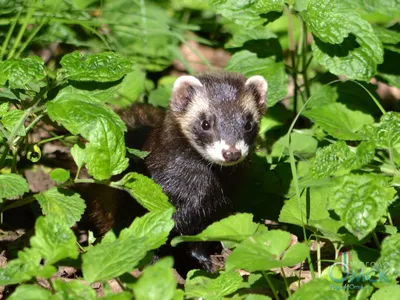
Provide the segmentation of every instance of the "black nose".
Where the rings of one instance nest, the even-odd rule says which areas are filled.
[[[234,162],[240,159],[241,155],[241,151],[236,149],[237,148],[231,147],[230,149],[226,150],[222,150],[222,155],[225,160],[225,161],[230,162]]]

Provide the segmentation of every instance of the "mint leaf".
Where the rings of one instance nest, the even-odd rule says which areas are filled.
[[[308,118],[312,120],[316,124],[322,128],[329,134],[337,139],[350,140],[360,140],[365,139],[363,135],[358,133],[364,125],[373,123],[374,121],[373,117],[369,114],[365,114],[359,111],[354,111],[349,109],[343,104],[335,102],[324,106],[316,107],[303,113]]]
[[[277,62],[272,58],[258,58],[256,54],[245,50],[236,53],[232,56],[226,69],[233,72],[239,72],[248,77],[255,75],[261,75],[268,81],[267,104],[269,106],[273,106],[283,98],[284,98],[287,93],[287,85],[288,77],[285,71],[285,66],[283,62]]]
[[[6,60],[0,63],[0,85],[5,85],[8,80],[8,87],[12,89],[16,89],[35,90],[35,84],[39,83],[45,76],[44,67],[44,63],[40,57],[36,56],[32,56],[22,59],[12,59]]]
[[[386,237],[383,241],[381,245],[381,252],[380,257],[375,265],[378,270],[384,272],[388,277],[394,281],[395,284],[396,279],[399,275],[400,265],[400,246],[399,248],[400,240],[400,233],[396,233],[396,234]]]
[[[376,36],[380,39],[380,41],[384,44],[396,45],[396,44],[400,43],[400,33],[395,31],[380,27],[376,26],[374,28],[374,32]]]
[[[70,173],[69,171],[62,168],[57,168],[53,170],[52,170],[49,175],[50,175],[50,178],[58,183],[63,183],[69,179],[70,177]]]
[[[249,236],[253,235],[261,225],[253,222],[253,215],[244,213],[231,216],[214,223],[210,225],[204,230],[200,234],[193,236],[178,236],[172,239],[171,244],[173,247],[182,242],[201,241],[231,241],[240,242]]]
[[[14,199],[24,194],[24,193],[29,191],[29,187],[28,184],[25,179],[20,176],[21,175],[13,174],[0,174],[0,203],[1,203],[3,199]]]
[[[22,299],[27,300],[46,300],[50,299],[52,295],[50,291],[46,289],[40,287],[36,285],[26,284],[25,285],[21,285],[17,287],[15,291],[7,298],[10,300],[18,300]]]
[[[242,25],[247,28],[250,29],[259,25],[261,25],[267,21],[259,16],[261,15],[273,11],[279,12],[282,11],[284,4],[284,0],[270,0],[248,1],[220,0],[209,0],[208,2],[211,7],[216,10],[216,12],[233,21],[238,24]]]
[[[217,278],[212,278],[209,274],[203,271],[197,270],[192,270],[188,273],[185,285],[185,296],[188,298],[218,299],[221,299],[225,296],[231,294],[241,288],[243,280],[238,272],[234,271],[220,273]]]
[[[76,144],[71,148],[70,152],[78,168],[78,172],[84,164],[85,160],[85,150],[84,146],[78,145],[80,144]]]
[[[61,71],[65,78],[70,80],[83,81],[88,81],[109,82],[119,80],[126,74],[132,71],[132,63],[117,53],[110,52],[88,55],[82,55],[77,51],[66,55],[61,59],[60,63],[62,67]]]
[[[348,294],[342,289],[332,289],[332,282],[328,280],[324,279],[313,279],[308,283],[301,285],[299,289],[297,289],[295,293],[288,298],[288,300],[293,300],[314,299],[322,299],[343,300],[348,299]]]
[[[34,196],[39,203],[42,209],[44,215],[50,216],[57,220],[57,223],[64,223],[69,227],[73,226],[76,222],[80,220],[84,212],[86,205],[83,199],[81,199],[79,194],[69,190],[54,187]]]
[[[375,174],[355,175],[357,174],[348,174],[336,180],[332,187],[328,201],[329,209],[334,209],[335,213],[340,216],[340,218],[345,227],[359,239],[361,239],[368,235],[376,226],[378,221],[386,214],[387,208],[392,201],[396,191],[389,184],[385,178]]]
[[[42,256],[46,260],[46,264],[52,264],[64,258],[77,258],[79,253],[78,252],[76,244],[76,238],[73,232],[68,225],[62,222],[57,222],[57,219],[49,216],[44,217],[39,217],[36,222],[35,227],[35,235],[30,240],[32,248],[38,250]]]
[[[21,110],[14,109],[9,111],[4,114],[1,120],[1,122],[8,131],[13,132],[17,135],[21,136],[25,136],[26,135],[26,131],[24,125],[24,119],[26,118],[26,114],[25,112]]]
[[[4,103],[0,103],[0,118],[4,116],[4,113],[5,115],[8,111],[9,107],[9,103],[7,102],[2,102]],[[0,87],[0,93],[2,89]],[[1,93],[0,96],[1,98]]]
[[[262,271],[287,266],[291,266],[301,262],[305,259],[309,252],[309,249],[307,245],[298,243],[291,247],[289,247],[291,242],[290,233],[279,230],[274,230],[255,235],[246,239],[235,248],[227,259],[226,266],[226,270],[244,269],[248,271]]]
[[[127,191],[145,208],[150,211],[158,211],[173,208],[172,204],[169,203],[168,198],[162,191],[162,188],[157,184],[150,178],[140,174],[132,172],[124,176],[120,181],[111,183],[112,186],[121,187]]]
[[[61,280],[54,280],[53,285],[55,293],[54,298],[58,299],[85,300],[89,300],[96,299],[96,294],[94,290],[89,286],[78,280],[73,280],[68,282]]]
[[[376,73],[377,65],[383,63],[383,48],[381,43],[374,33],[370,24],[361,18],[357,11],[343,1],[317,0],[310,0],[308,4],[307,11],[304,15],[307,24],[313,34],[316,38],[312,45],[312,50],[317,61],[332,73],[338,75],[344,75],[349,78],[367,81]]]
[[[85,151],[85,161],[90,175],[99,180],[103,180],[120,173],[128,167],[128,160],[125,156],[125,148],[123,132],[127,129],[118,115],[103,105],[91,101],[85,96],[78,94],[74,95],[61,93],[57,98],[47,103],[48,112],[51,119],[59,122],[73,134],[80,134],[90,142],[86,144]]]
[[[143,159],[150,153],[146,151],[137,150],[139,149],[129,148],[127,146],[127,149],[128,153],[132,155],[137,158]]]
[[[400,294],[400,286],[398,285],[388,285],[390,286],[385,286],[381,288],[372,295],[371,300],[383,300],[381,299],[390,300],[395,300],[397,299],[399,294]]]
[[[394,112],[389,112],[382,116],[379,123],[365,126],[364,133],[370,141],[374,143],[379,148],[390,148],[395,145],[400,143],[400,113]]]
[[[173,209],[159,212],[151,212],[140,218],[136,218],[130,227],[122,231],[119,238],[116,239],[107,234],[102,243],[90,248],[82,257],[83,262],[82,269],[85,280],[91,283],[97,281],[110,279],[130,271],[145,257],[147,252],[156,248],[165,243],[173,224],[172,217]]]
[[[173,265],[173,261],[172,257],[167,257],[158,261],[153,265],[149,265],[143,272],[143,273],[139,278],[136,283],[131,286],[133,289],[136,299],[146,299],[150,300],[169,299],[173,299],[176,289],[177,283],[172,269]]]

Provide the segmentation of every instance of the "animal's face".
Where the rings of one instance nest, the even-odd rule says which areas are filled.
[[[245,159],[258,132],[260,118],[265,110],[265,102],[267,83],[261,76],[254,76],[247,80],[242,75],[225,73],[217,74],[202,75],[198,79],[191,76],[184,76],[179,78],[174,85],[173,97],[171,101],[171,108],[176,114],[177,120],[183,132],[190,143],[199,153],[202,157],[210,162],[224,166],[234,165]]]

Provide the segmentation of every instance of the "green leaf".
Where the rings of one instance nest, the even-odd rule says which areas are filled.
[[[318,145],[318,141],[312,136],[313,132],[310,130],[297,130],[290,134],[290,141],[292,149],[295,156],[302,158],[308,158],[314,155]],[[287,135],[283,135],[279,140],[275,142],[272,148],[271,157],[280,157],[282,153],[289,154],[288,143]]]
[[[371,125],[365,126],[364,132],[368,139],[374,143],[379,148],[389,148],[395,145],[400,143],[400,113],[393,112],[389,112],[382,116],[379,123]]]
[[[389,184],[385,178],[375,174],[371,173],[363,175],[349,174],[336,179],[335,183],[332,186],[328,201],[329,209],[334,209],[335,213],[340,216],[341,221],[345,224],[345,227],[359,239],[361,239],[368,235],[376,226],[378,221],[386,214],[387,208],[392,201],[396,191]]]
[[[400,286],[398,285],[390,285],[379,289],[379,290],[374,293],[370,299],[373,300],[383,300],[381,299],[388,300],[397,300],[400,294]]]
[[[142,159],[143,159],[148,156],[149,152],[127,147],[127,149],[128,153],[132,155],[137,158]]]
[[[330,85],[313,84],[311,87],[311,96],[308,101],[307,108],[308,109],[316,107],[324,106],[335,102],[338,98],[338,94],[337,89],[336,87],[328,86]]]
[[[253,214],[241,213],[243,214],[239,214],[233,215],[214,223],[210,225],[204,230],[200,234],[193,236],[178,236],[172,239],[171,244],[173,247],[182,242],[203,241],[229,241],[240,242],[249,236],[253,235],[261,225],[253,222]]]
[[[382,43],[387,44],[395,45],[399,43],[400,43],[400,32],[398,32],[384,28],[376,26],[374,28],[374,32],[376,36],[380,39]]]
[[[286,96],[287,92],[287,85],[288,77],[285,71],[285,66],[283,62],[276,62],[272,57],[264,58],[258,58],[256,54],[246,50],[235,53],[231,58],[227,67],[227,71],[239,72],[248,77],[255,75],[261,75],[267,80],[269,88],[268,89],[267,105],[272,106]]]
[[[222,299],[223,297],[233,293],[241,287],[243,280],[238,272],[234,271],[226,272],[219,274],[216,278],[207,273],[203,271],[197,270],[192,270],[188,273],[185,285],[185,296],[188,298],[218,299]]]
[[[89,286],[81,281],[77,280],[73,280],[68,282],[61,280],[54,280],[53,285],[55,293],[55,299],[72,300],[89,300],[96,299],[96,294],[94,290]]]
[[[270,300],[272,299],[268,296],[257,294],[250,294],[246,295],[246,296],[245,300]]]
[[[377,13],[389,16],[399,16],[400,12],[400,4],[398,0],[382,0],[378,1],[374,0],[362,0],[360,1],[346,0],[348,4],[349,2],[354,7],[358,9],[362,9],[370,13]]]
[[[380,257],[375,265],[376,268],[384,273],[388,278],[393,280],[392,283],[395,283],[399,273],[400,267],[400,246],[399,248],[400,240],[400,233],[396,233],[396,234],[386,237],[383,241],[381,245],[381,252]]]
[[[52,295],[50,291],[46,289],[40,287],[36,285],[26,284],[27,285],[22,285],[18,286],[8,299],[11,300],[18,300],[22,299],[27,300],[46,300],[50,299]]]
[[[0,118],[4,116],[8,111],[9,107],[9,103],[7,102],[2,102],[4,103],[0,103]],[[1,87],[0,90],[1,92]],[[1,94],[0,96],[1,98]]]
[[[292,266],[303,261],[309,253],[309,249],[307,245],[299,243],[289,248],[291,242],[290,233],[279,230],[272,230],[261,234],[255,235],[246,239],[235,248],[228,258],[226,264],[226,270],[244,269],[248,271],[261,271],[288,266]]]
[[[24,119],[26,118],[26,114],[25,112],[21,110],[14,109],[5,113],[2,118],[1,121],[4,126],[8,131],[13,132],[13,130],[16,135],[22,136],[26,136],[26,131],[24,125]]]
[[[70,173],[69,171],[62,168],[57,168],[53,170],[52,170],[49,175],[50,175],[50,178],[58,183],[63,183],[69,179],[70,177]]]
[[[13,174],[0,174],[0,203],[1,203],[3,199],[14,199],[24,194],[24,193],[29,191],[29,187],[28,184],[25,179],[20,176],[21,175]]]
[[[83,81],[88,81],[109,82],[118,80],[128,73],[132,71],[132,63],[117,53],[110,52],[88,55],[82,55],[77,51],[66,55],[61,59],[60,63],[62,67],[61,71],[64,77],[70,80]]]
[[[70,95],[62,95],[47,103],[47,107],[50,118],[59,122],[73,134],[80,134],[90,142],[86,144],[84,158],[90,175],[99,180],[103,180],[120,173],[128,167],[128,160],[125,156],[124,132],[126,128],[118,115],[103,105],[93,102],[88,98],[83,95]]]
[[[361,18],[357,11],[343,1],[317,0],[310,0],[308,4],[307,12],[303,14],[307,24],[315,37],[312,48],[315,57],[319,63],[325,67],[332,73],[338,75],[344,75],[349,78],[367,81],[376,73],[377,65],[383,62],[383,48],[381,42],[374,33],[371,25],[366,21]]]
[[[97,281],[110,279],[130,271],[145,257],[147,252],[156,248],[165,243],[170,231],[173,227],[172,215],[173,209],[157,212],[151,212],[140,218],[136,218],[130,227],[122,231],[119,238],[115,239],[104,237],[102,243],[90,248],[82,257],[83,262],[82,269],[85,280],[91,283]]]
[[[173,299],[176,289],[177,283],[175,279],[174,273],[172,269],[173,265],[173,261],[172,257],[167,257],[160,260],[153,265],[149,265],[143,272],[143,273],[135,284],[132,285],[136,300],[137,299],[142,299],[155,300],[164,299],[166,300]]]
[[[309,223],[309,221],[323,219],[328,218],[329,214],[327,210],[327,187],[311,187],[311,188],[304,190],[301,196],[300,201],[300,208],[298,201],[297,196],[295,196],[285,202],[284,206],[283,206],[279,216],[279,221],[287,223],[301,226]]]
[[[251,1],[247,0],[245,1],[223,0],[209,0],[208,2],[211,7],[216,10],[216,12],[233,21],[236,23],[241,25],[248,29],[250,29],[259,25],[261,25],[267,21],[259,16],[265,14],[272,11],[281,12],[283,8],[284,4],[284,0],[267,0]]]
[[[22,89],[35,90],[34,85],[41,81],[45,76],[44,67],[44,63],[40,57],[36,56],[32,56],[22,59],[12,59],[6,60],[0,63],[0,85],[4,85],[8,80],[8,87],[15,89]]]
[[[338,139],[349,140],[360,140],[365,139],[363,135],[358,133],[364,125],[373,123],[374,121],[373,117],[369,114],[365,114],[359,111],[354,111],[349,109],[344,105],[340,103],[332,103],[327,105],[314,108],[303,113],[306,117],[312,120],[316,124],[322,128],[332,136]]]
[[[168,200],[168,197],[162,192],[162,188],[151,179],[141,174],[136,173],[132,172],[127,174],[120,181],[111,183],[112,186],[121,187],[128,191],[143,207],[150,211],[158,211],[168,209],[173,207]]]
[[[83,214],[86,207],[84,200],[80,198],[79,194],[72,191],[54,187],[34,196],[39,203],[42,209],[44,215],[50,216],[57,220],[58,223],[64,223],[69,227],[73,226],[76,222],[80,220]]]
[[[39,217],[36,222],[35,229],[35,236],[30,239],[32,248],[37,249],[46,261],[46,264],[52,264],[64,258],[77,258],[79,253],[78,252],[76,244],[77,243],[75,235],[68,225],[62,222],[58,222],[57,218],[48,216],[44,217]]]
[[[322,299],[339,300],[343,300],[348,299],[348,294],[342,289],[332,289],[332,284],[329,280],[321,279],[313,279],[308,283],[301,285],[299,289],[295,290],[297,291],[289,297],[288,300],[293,300],[316,299]]]
[[[85,161],[85,147],[79,144],[75,144],[71,149],[70,152],[78,168],[79,171],[83,165]]]

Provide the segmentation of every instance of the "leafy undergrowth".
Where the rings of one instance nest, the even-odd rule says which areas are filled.
[[[191,298],[214,299],[230,298],[237,299],[399,299],[400,235],[398,231],[400,216],[399,188],[400,184],[400,113],[396,112],[397,102],[384,106],[371,81],[400,87],[398,70],[400,34],[397,21],[400,15],[398,2],[388,0],[376,5],[374,1],[284,0],[254,1],[174,1],[162,4],[106,0],[101,7],[96,1],[42,2],[28,1],[25,6],[12,1],[0,4],[6,30],[1,26],[0,79],[0,207],[1,217],[0,245],[5,248],[0,257],[0,292],[9,299],[94,299],[101,296],[107,299],[178,299]],[[249,76],[257,74],[265,77],[269,84],[267,114],[263,117],[256,151],[251,158],[251,169],[236,200],[238,213],[211,225],[196,236],[178,236],[171,241],[172,245],[196,241],[221,241],[227,254],[223,265],[213,275],[197,269],[190,271],[185,282],[178,283],[171,256],[148,265],[153,251],[166,243],[174,224],[171,218],[174,209],[158,185],[144,175],[127,171],[129,158],[142,159],[147,154],[125,146],[124,137],[126,126],[112,107],[125,107],[134,102],[145,102],[166,108],[174,77],[170,75],[162,77],[176,58],[190,74],[193,66],[179,53],[179,43],[191,46],[185,31],[199,31],[199,36],[189,38],[229,50],[232,54],[226,69]],[[99,241],[95,241],[90,231],[84,239],[75,224],[81,220],[86,208],[85,200],[69,187],[76,183],[96,183],[128,191],[149,213],[137,218],[117,236],[111,230]],[[49,48],[48,42],[64,43],[81,50],[44,60],[36,55],[22,55]],[[49,186],[36,188],[31,173],[44,175]],[[74,167],[59,160],[60,151],[75,162]],[[68,52],[68,47],[60,45],[59,52]],[[195,53],[202,61],[206,61],[201,53]],[[126,174],[115,181],[113,175]],[[156,87],[152,75],[159,79]],[[289,76],[291,91],[287,94]]]

